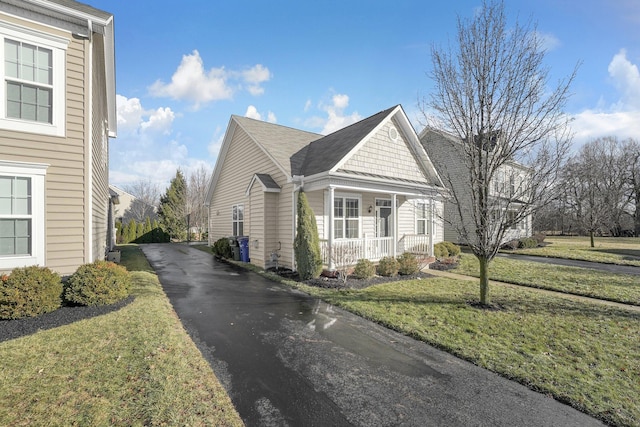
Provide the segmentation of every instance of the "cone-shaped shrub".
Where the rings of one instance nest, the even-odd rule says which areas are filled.
[[[108,261],[95,261],[94,263],[82,265],[78,269],[69,279],[65,287],[65,299],[70,302],[87,306],[95,306],[112,304],[125,298],[129,295],[130,287],[130,277],[128,271],[124,267]]]
[[[300,191],[298,195],[297,208],[298,217],[297,220],[297,230],[294,245],[294,250],[298,274],[302,280],[306,280],[318,277],[322,270],[322,262],[316,221],[315,216],[308,203],[305,193]]]
[[[62,284],[59,276],[46,267],[32,266],[14,269],[9,276],[3,275],[0,279],[0,319],[14,319],[37,316],[58,309],[61,305]]]

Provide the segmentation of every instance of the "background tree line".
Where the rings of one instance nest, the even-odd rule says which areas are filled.
[[[150,180],[140,180],[126,187],[127,191],[136,198],[124,213],[122,221],[116,224],[117,230],[117,240],[120,244],[133,242],[140,243],[167,242],[171,240],[185,240],[187,236],[187,226],[190,230],[190,238],[196,240],[206,238],[208,215],[204,203],[210,175],[204,166],[192,172],[186,179],[182,171],[178,169],[175,176],[162,194],[158,185]]]
[[[592,237],[602,235],[617,236],[640,236],[640,143],[634,139],[618,140],[614,135],[595,139],[581,147],[562,167],[559,180],[555,184],[558,188],[557,197],[541,209],[536,218],[535,229],[552,233],[589,235]]]

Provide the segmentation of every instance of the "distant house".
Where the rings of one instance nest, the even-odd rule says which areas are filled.
[[[325,267],[331,270],[347,252],[351,259],[365,258],[376,261],[385,256],[394,256],[406,251],[433,254],[433,244],[443,240],[442,223],[436,219],[441,215],[443,184],[422,146],[402,107],[398,105],[326,136],[316,134],[238,116],[231,117],[209,187],[206,202],[209,208],[209,244],[223,237],[241,235],[248,236],[250,263],[269,268],[276,259],[281,266],[295,268],[293,245],[296,229],[296,201],[299,190],[305,192],[316,217]]]
[[[446,199],[444,211],[444,238],[448,241],[463,243],[467,243],[467,237],[473,240],[475,231],[475,223],[472,216],[472,207],[468,167],[463,150],[463,144],[461,140],[453,135],[426,127],[419,135],[420,140],[425,150],[433,161],[436,168],[446,186],[451,188],[458,196],[459,210],[455,199],[451,197]],[[532,219],[531,215],[515,220],[516,211],[523,202],[519,201],[518,196],[527,187],[526,182],[529,171],[526,167],[512,161],[506,163],[500,167],[490,184],[491,207],[494,211],[491,216],[496,219],[505,217],[505,223],[511,222],[511,216],[515,219],[503,235],[502,243],[515,239],[531,236],[532,232]],[[464,229],[473,235],[465,237],[461,233]]]
[[[4,99],[0,103],[0,271],[8,271],[19,266],[38,265],[47,266],[62,274],[72,274],[79,265],[103,258],[112,244],[112,223],[109,219],[111,197],[108,186],[109,137],[116,137],[116,118],[113,18],[111,14],[72,0],[0,0],[0,54],[2,58],[0,96]]]

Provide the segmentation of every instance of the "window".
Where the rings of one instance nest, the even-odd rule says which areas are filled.
[[[510,229],[514,230],[518,228],[518,223],[516,222],[517,218],[517,212],[515,211],[511,211],[511,210],[507,212],[507,219],[509,226]]]
[[[334,238],[338,239],[343,238],[359,238],[360,232],[360,199],[351,197],[335,197],[334,202]]]
[[[0,51],[2,58],[0,69],[2,80],[0,91],[2,98],[0,105],[0,127],[11,130],[38,133],[57,136],[64,136],[65,128],[65,53],[69,40],[4,22],[0,22]]]
[[[232,205],[232,227],[233,231],[232,232],[234,236],[243,236],[244,234],[243,226],[244,222],[244,206],[241,204],[237,205]]]
[[[417,202],[415,211],[416,217],[416,234],[426,235],[430,233],[430,221],[431,217],[430,213],[430,205],[425,202]]]
[[[0,269],[10,269],[21,266],[45,265],[44,248],[44,181],[47,165],[0,161]]]

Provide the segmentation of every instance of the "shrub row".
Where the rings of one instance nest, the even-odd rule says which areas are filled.
[[[459,246],[451,242],[444,241],[438,243],[434,245],[434,256],[439,259],[458,256],[460,254],[461,250]]]
[[[46,267],[33,266],[14,269],[11,274],[0,277],[0,319],[14,319],[38,316],[55,310],[61,307],[63,299],[67,302],[80,305],[93,306],[112,304],[127,297],[130,291],[130,278],[126,268],[107,261],[98,261],[83,265],[63,284],[60,276]]]
[[[543,233],[538,233],[530,237],[527,237],[518,239],[514,239],[502,245],[503,249],[511,250],[520,249],[534,248],[541,245],[544,241],[547,236]]]
[[[376,273],[381,276],[391,277],[398,274],[405,275],[409,275],[417,273],[419,270],[419,264],[415,255],[410,253],[404,253],[396,258],[392,257],[386,257],[382,258],[377,266],[367,259],[362,259],[358,260],[353,273],[356,278],[363,279],[369,279],[375,276]]]

